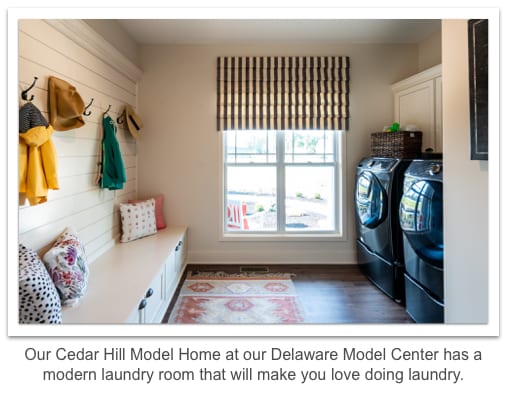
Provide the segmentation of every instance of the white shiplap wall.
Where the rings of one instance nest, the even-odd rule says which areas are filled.
[[[19,86],[20,92],[31,84],[34,76],[38,77],[35,88],[28,93],[35,96],[33,102],[48,119],[48,77],[55,76],[73,84],[87,105],[93,97],[92,114],[84,117],[85,123],[83,127],[63,132],[55,131],[53,139],[57,152],[60,190],[49,192],[48,202],[33,207],[20,201],[19,214],[19,241],[43,253],[67,225],[75,227],[84,244],[88,257],[91,262],[113,244],[120,232],[120,223],[117,204],[137,196],[137,165],[136,142],[127,129],[119,125],[117,134],[126,170],[127,181],[122,190],[114,191],[100,189],[95,182],[99,150],[102,136],[102,114],[111,105],[109,115],[116,120],[127,103],[136,108],[137,100],[137,76],[122,71],[122,67],[115,67],[110,58],[104,59],[96,55],[101,52],[85,48],[78,39],[73,39],[72,30],[60,29],[59,21],[31,20],[19,20]],[[71,25],[80,29],[90,37],[94,37],[95,32],[76,21]],[[100,43],[101,50],[108,52],[108,45],[98,34],[95,41]],[[109,52],[118,56],[112,46]],[[20,106],[24,103],[20,96]]]

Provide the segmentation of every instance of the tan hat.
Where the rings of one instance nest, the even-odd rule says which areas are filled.
[[[78,128],[84,125],[85,123],[82,116],[85,106],[84,102],[74,86],[65,81],[55,77],[49,77],[48,87],[49,103],[49,122],[55,130],[64,131]]]
[[[139,132],[142,127],[143,127],[143,123],[140,117],[135,113],[133,109],[130,105],[126,105],[125,110],[125,117],[129,131],[135,138],[139,138],[140,136]]]

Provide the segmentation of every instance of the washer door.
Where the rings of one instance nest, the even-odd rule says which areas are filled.
[[[401,199],[399,212],[400,224],[402,229],[415,253],[422,259],[436,266],[442,267],[443,263],[443,216],[442,183],[424,180],[412,179],[406,179],[404,187],[404,193]]]
[[[355,203],[357,216],[360,223],[364,226],[371,229],[376,227],[385,220],[388,210],[388,201],[386,192],[378,178],[371,171],[364,171],[358,176],[357,181],[355,197]]]

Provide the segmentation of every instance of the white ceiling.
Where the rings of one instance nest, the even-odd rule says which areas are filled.
[[[427,38],[435,32],[440,30],[441,22],[437,19],[392,19],[376,20],[372,19],[316,20],[244,20],[190,19],[186,20],[178,19],[167,20],[147,19],[124,19],[118,21],[133,39],[140,44],[213,44],[236,43],[258,43],[279,41],[288,42],[380,43],[417,43]]]

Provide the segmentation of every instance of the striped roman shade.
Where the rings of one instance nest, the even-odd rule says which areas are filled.
[[[264,129],[287,130],[309,129],[348,130],[349,122],[349,56],[324,56],[322,57],[218,57],[217,62],[217,130]]]

